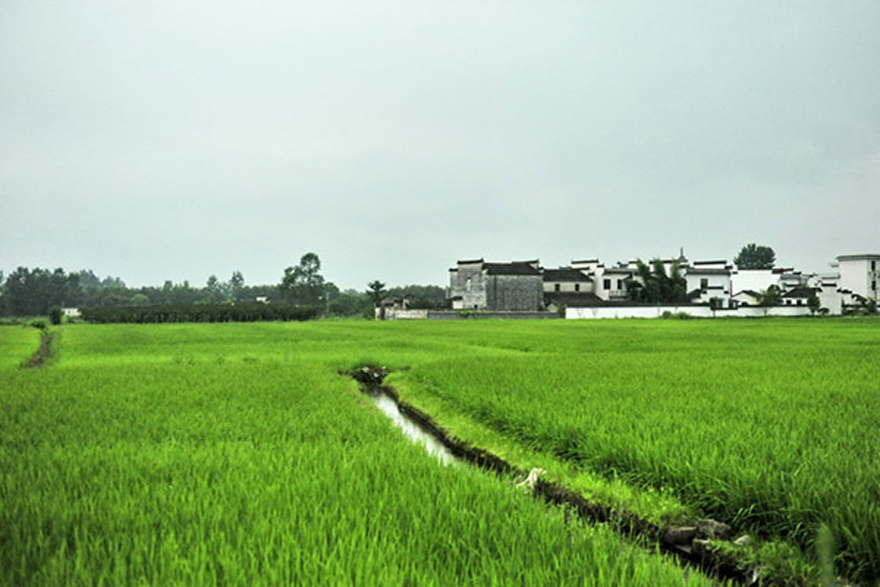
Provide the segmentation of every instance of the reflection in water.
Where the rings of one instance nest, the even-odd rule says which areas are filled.
[[[414,422],[401,413],[393,399],[384,393],[370,393],[369,395],[376,404],[406,435],[425,448],[429,454],[436,456],[444,464],[449,464],[455,462],[455,458],[448,448],[427,432],[423,430]]]

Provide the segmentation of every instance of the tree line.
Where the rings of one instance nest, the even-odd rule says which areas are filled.
[[[372,316],[378,297],[408,297],[415,307],[446,308],[445,290],[437,286],[408,286],[385,289],[385,284],[377,281],[381,286],[378,291],[373,286],[361,291],[353,289],[342,290],[322,276],[320,259],[317,254],[309,252],[302,256],[298,264],[284,268],[279,284],[248,285],[241,271],[235,271],[225,282],[212,274],[203,286],[194,286],[188,280],[178,284],[168,280],[160,286],[128,287],[120,277],[108,276],[100,279],[91,269],[69,272],[61,268],[51,269],[20,267],[6,276],[0,270],[0,316],[45,316],[51,308],[73,307],[85,309],[153,308],[150,312],[136,314],[131,312],[114,314],[135,322],[134,316],[160,316],[154,321],[172,321],[168,308],[179,307],[182,315],[195,315],[193,308],[199,306],[245,306],[252,303],[310,308],[308,316]],[[214,321],[213,316],[232,316],[231,310],[222,308],[209,312],[203,307],[198,314],[204,321]],[[272,313],[281,310],[263,310],[266,319],[301,319],[296,317],[284,318]],[[108,312],[91,312],[92,317],[109,316]],[[166,319],[162,320],[158,307],[164,307]]]

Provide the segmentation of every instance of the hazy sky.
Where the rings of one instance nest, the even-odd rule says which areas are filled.
[[[771,245],[783,265],[821,272],[837,254],[880,251],[880,5],[878,1],[721,2],[457,1],[105,1],[3,0],[0,17],[0,269],[55,267],[121,276],[131,286],[189,279],[194,285],[241,270],[248,284],[273,283],[308,250],[320,255],[326,279],[362,290],[367,282],[447,284],[447,269],[459,258],[540,259],[546,267],[594,256],[607,262],[677,255],[681,246],[691,259],[731,258],[748,242]]]

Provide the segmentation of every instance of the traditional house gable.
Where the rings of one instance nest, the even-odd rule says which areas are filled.
[[[466,310],[519,311],[539,311],[543,305],[542,293],[543,289],[543,281],[539,261],[535,260],[506,263],[492,263],[479,259],[458,262],[455,268],[450,269],[450,285],[448,293],[453,309]]]
[[[731,272],[732,266],[722,259],[714,261],[696,261],[684,268],[684,274],[687,284],[689,299],[694,303],[708,303],[714,298],[719,299],[722,305],[728,305],[731,298]]]

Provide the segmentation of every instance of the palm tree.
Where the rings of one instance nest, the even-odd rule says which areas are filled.
[[[782,291],[775,285],[771,285],[766,289],[761,292],[758,299],[759,305],[764,308],[764,315],[766,316],[769,308],[771,307],[780,305],[782,301]]]
[[[652,260],[649,265],[638,259],[636,263],[636,279],[630,280],[627,284],[630,299],[637,302],[662,304],[667,303],[679,304],[687,301],[686,280],[680,273],[680,266],[678,261],[673,261],[670,265],[669,273],[667,273],[665,263],[659,259]]]

